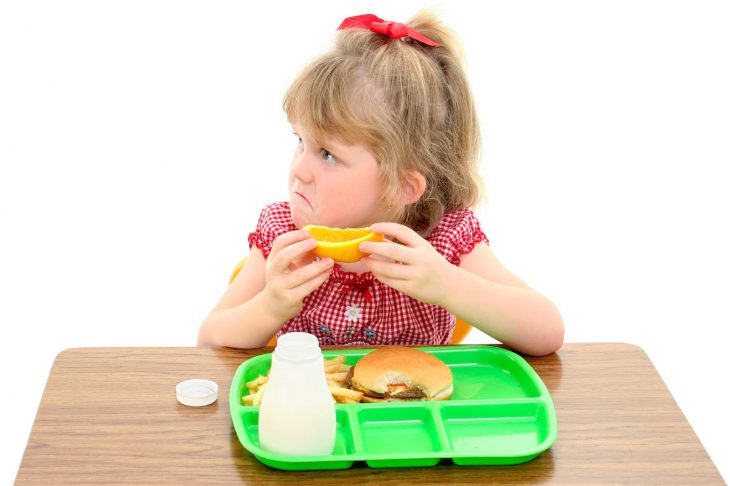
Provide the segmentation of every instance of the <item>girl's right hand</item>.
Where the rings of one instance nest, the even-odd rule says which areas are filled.
[[[329,276],[333,268],[333,259],[315,259],[313,251],[316,246],[316,242],[307,232],[298,230],[283,234],[275,240],[266,263],[265,277],[266,277],[265,295],[271,313],[284,323],[299,313],[302,307],[304,298],[318,288]]]

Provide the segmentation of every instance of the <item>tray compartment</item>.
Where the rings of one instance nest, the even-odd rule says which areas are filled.
[[[453,462],[462,465],[513,464],[524,462],[535,457],[545,447],[541,447],[548,438],[548,420],[544,403],[538,400],[525,401],[443,405],[440,412],[450,445],[454,452]]]
[[[335,444],[333,454],[325,456],[282,456],[276,453],[269,452],[261,448],[258,431],[258,420],[259,412],[257,407],[242,407],[241,413],[243,430],[251,446],[250,452],[261,462],[272,467],[289,470],[320,469],[345,469],[351,467],[353,462],[351,458],[355,452],[355,448],[350,421],[350,414],[344,409],[336,409],[336,418],[337,422]],[[286,461],[279,460],[280,457],[287,457]]]
[[[536,376],[533,371],[522,358],[499,348],[489,347],[472,347],[467,349],[451,348],[434,348],[427,350],[432,354],[442,360],[450,367],[454,377],[454,391],[449,401],[462,400],[491,400],[540,397],[541,391],[536,384]]]
[[[386,405],[364,406],[358,411],[357,418],[363,445],[370,458],[366,463],[371,467],[414,467],[431,466],[439,463],[439,456],[445,445],[440,440],[432,409],[428,407],[396,404],[391,403]]]

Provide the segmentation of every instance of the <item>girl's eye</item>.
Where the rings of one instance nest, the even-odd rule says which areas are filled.
[[[296,137],[298,146],[303,144],[303,140],[302,139],[296,132],[292,132],[295,137]]]
[[[323,148],[322,152],[322,157],[325,161],[333,163],[336,163],[337,161],[336,157],[331,153]]]

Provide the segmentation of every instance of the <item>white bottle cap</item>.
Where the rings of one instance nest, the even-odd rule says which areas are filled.
[[[182,404],[188,406],[197,407],[209,405],[217,400],[218,386],[215,382],[205,379],[190,379],[181,382],[176,385],[177,400]]]
[[[293,361],[306,361],[322,357],[321,351],[317,337],[311,334],[302,332],[292,332],[281,335],[277,339],[277,344],[274,353],[277,357]]]

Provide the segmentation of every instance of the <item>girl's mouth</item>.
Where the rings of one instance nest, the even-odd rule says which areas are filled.
[[[298,196],[304,200],[310,207],[312,207],[310,202],[309,201],[304,195],[299,192],[294,192],[294,194]]]

